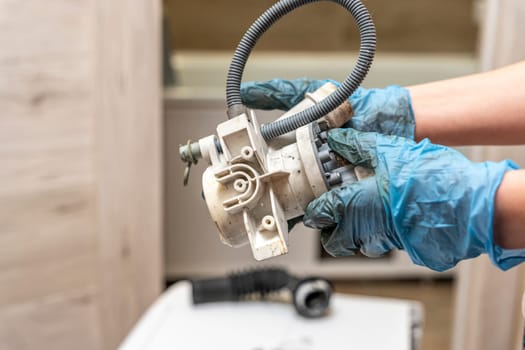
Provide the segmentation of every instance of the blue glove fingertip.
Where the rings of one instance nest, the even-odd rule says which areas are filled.
[[[345,126],[354,128],[361,131],[372,131],[381,133],[387,135],[394,135],[414,139],[415,133],[415,120],[410,93],[409,89],[396,85],[392,85],[382,89],[369,89],[359,88],[350,98],[350,102],[354,111],[354,115],[351,121]]]
[[[303,99],[306,93],[313,92],[327,82],[324,80],[318,80],[307,78],[300,78],[293,80],[289,80],[277,78],[267,81],[246,82],[241,84],[241,96],[243,104],[249,108],[265,110],[271,110],[275,109],[284,110],[289,110]]]
[[[374,168],[377,164],[377,150],[376,150],[378,134],[370,132],[369,133],[361,132],[351,128],[332,129],[328,133],[328,143],[331,149],[346,159],[354,165],[363,166],[369,168]]]

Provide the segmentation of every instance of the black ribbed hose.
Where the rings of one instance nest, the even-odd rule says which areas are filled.
[[[275,22],[288,13],[301,6],[318,1],[329,1],[339,4],[350,12],[354,18],[359,29],[361,41],[358,60],[353,70],[340,87],[320,103],[283,120],[278,120],[261,127],[261,133],[266,141],[292,131],[300,127],[310,123],[322,117],[338,107],[357,89],[366,76],[372,63],[376,47],[376,36],[375,27],[367,8],[358,0],[281,0],[263,13],[250,27],[246,32],[237,47],[230,65],[227,78],[226,89],[228,112],[229,118],[241,114],[244,110],[240,90],[240,86],[246,62],[257,41]]]
[[[265,268],[237,273],[224,277],[192,280],[192,295],[194,304],[228,301],[239,301],[247,297],[259,297],[264,298],[273,293],[288,289],[292,293],[294,306],[297,312],[304,317],[315,318],[324,316],[328,311],[333,288],[330,282],[320,277],[299,278],[290,274],[286,270],[279,268]]]
[[[241,299],[246,296],[255,294],[263,297],[266,295],[284,288],[289,284],[290,276],[285,270],[276,268],[271,268],[267,269],[261,269],[234,273],[226,277],[192,280],[193,290],[192,294],[194,304],[222,301],[236,301]]]

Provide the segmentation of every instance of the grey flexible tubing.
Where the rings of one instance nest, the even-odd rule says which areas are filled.
[[[354,18],[359,29],[361,41],[357,63],[352,72],[335,91],[320,103],[285,119],[275,121],[261,127],[261,134],[266,141],[297,129],[318,119],[340,106],[359,86],[367,75],[373,60],[376,48],[376,33],[374,24],[366,7],[358,0],[281,0],[268,9],[250,26],[237,46],[229,68],[226,85],[226,94],[229,118],[244,113],[245,109],[242,103],[240,88],[242,77],[246,63],[251,52],[260,37],[276,22],[285,15],[299,7],[313,2],[326,1],[337,3],[349,11]]]

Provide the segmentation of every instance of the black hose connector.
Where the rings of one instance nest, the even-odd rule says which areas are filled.
[[[298,281],[293,290],[293,303],[296,310],[299,314],[307,318],[318,318],[324,316],[328,310],[333,290],[333,286],[328,280],[318,277],[310,277]]]
[[[375,55],[376,43],[376,34],[375,27],[370,14],[364,5],[358,0],[281,0],[263,13],[250,27],[246,32],[237,47],[231,62],[228,73],[226,85],[226,94],[229,118],[235,116],[244,108],[241,97],[240,88],[242,77],[247,60],[258,40],[272,25],[285,15],[299,7],[311,3],[321,1],[328,1],[336,3],[348,10],[354,18],[359,29],[361,40],[359,55],[355,68],[342,84],[329,96],[318,104],[285,119],[275,121],[261,127],[261,134],[266,141],[292,131],[300,127],[310,123],[322,117],[338,107],[357,89],[367,75]]]
[[[232,274],[224,278],[219,278],[192,280],[192,287],[193,304],[199,304],[212,302],[233,301],[239,301],[249,297],[252,299],[258,297],[263,299],[272,294],[286,289],[292,292],[294,308],[302,316],[308,318],[319,318],[327,314],[333,289],[332,284],[325,279],[317,277],[311,277],[303,279],[299,279],[289,274],[286,270],[278,268],[270,269],[262,269]]]

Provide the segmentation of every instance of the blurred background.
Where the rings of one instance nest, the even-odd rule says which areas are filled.
[[[169,0],[164,2],[171,68],[169,83],[172,87],[167,92],[165,101],[166,143],[166,273],[170,281],[197,274],[212,274],[254,265],[250,248],[234,250],[221,244],[214,231],[214,225],[206,218],[207,208],[199,195],[201,188],[198,175],[191,179],[189,188],[183,188],[179,180],[184,168],[177,158],[177,145],[213,132],[215,125],[225,119],[224,82],[232,52],[245,30],[273,1],[243,1],[233,0],[212,2],[203,0],[189,2]],[[376,60],[363,86],[382,87],[392,84],[409,85],[475,73],[479,68],[479,46],[482,3],[469,0],[427,1],[412,0],[392,1],[369,0],[366,4],[373,16],[377,28],[378,42]],[[324,253],[319,241],[318,233],[298,225],[291,234],[290,254],[262,264],[280,264],[295,272],[319,274],[337,280],[336,291],[419,300],[424,303],[427,315],[422,349],[444,349],[450,347],[453,315],[454,272],[436,273],[414,266],[403,252],[394,252],[381,259],[368,259],[362,256],[334,259]],[[276,77],[292,79],[305,76],[313,78],[343,80],[352,68],[359,45],[358,31],[349,14],[334,4],[326,2],[302,7],[277,23],[260,41],[247,65],[244,80],[268,80]],[[277,114],[267,113],[265,121],[273,120]],[[205,168],[204,164],[193,171],[199,175]],[[190,220],[186,218],[202,215],[202,220]]]
[[[519,268],[503,274],[482,257],[441,274],[412,265],[404,252],[393,252],[379,260],[360,256],[335,259],[323,252],[318,233],[299,225],[292,230],[289,254],[260,264],[254,262],[249,247],[234,249],[222,245],[201,195],[200,177],[206,165],[194,166],[188,187],[182,187],[183,164],[179,160],[178,145],[214,133],[217,124],[226,119],[224,83],[231,56],[244,31],[273,1],[263,0],[123,1],[86,0],[73,2],[61,0],[51,2],[0,0],[0,104],[2,112],[0,119],[0,349],[115,349],[142,314],[167,286],[186,278],[218,275],[251,267],[282,266],[299,275],[319,275],[333,280],[337,292],[416,300],[425,306],[425,323],[421,349],[516,349],[523,327],[519,311],[523,274]],[[364,86],[411,85],[489,70],[525,58],[525,46],[518,35],[524,31],[525,7],[520,0],[366,0],[377,28],[378,53]],[[275,25],[260,41],[247,65],[244,81],[304,77],[343,80],[353,67],[360,40],[352,18],[336,5],[327,2],[301,7]],[[511,158],[525,166],[524,148],[471,147],[459,149],[473,160]],[[279,113],[261,112],[262,121],[273,120]]]
[[[377,0],[368,0],[365,4],[375,19],[378,38],[378,52],[415,53],[448,53],[475,54],[477,46],[478,23],[476,11],[480,3],[469,0],[446,0],[440,3],[428,0],[421,1],[407,0],[388,2]],[[239,38],[250,24],[266,9],[275,2],[266,0],[254,1],[229,0],[217,2],[198,0],[190,3],[176,0],[164,0],[165,14],[170,22],[171,45],[176,50],[230,51],[237,45]],[[274,26],[270,32],[258,43],[257,49],[262,51],[309,52],[347,52],[359,46],[359,35],[356,27],[346,11],[331,3],[319,3],[298,9]]]
[[[378,41],[378,53],[374,68],[366,82],[365,86],[383,86],[389,84],[405,84],[416,83],[473,72],[476,68],[477,59],[479,19],[482,4],[471,0],[449,1],[443,2],[406,0],[391,2],[375,0],[366,3],[376,22]],[[252,59],[247,67],[245,79],[269,79],[276,76],[291,77],[306,76],[324,78],[342,79],[347,75],[359,46],[359,35],[355,24],[347,12],[328,2],[301,7],[273,26],[258,43]],[[176,82],[179,87],[179,95],[191,88],[206,88],[209,92],[214,81],[221,88],[232,51],[245,30],[258,15],[273,3],[269,1],[244,2],[231,0],[218,2],[198,1],[188,3],[174,0],[164,2],[168,36],[167,43],[170,47]]]

